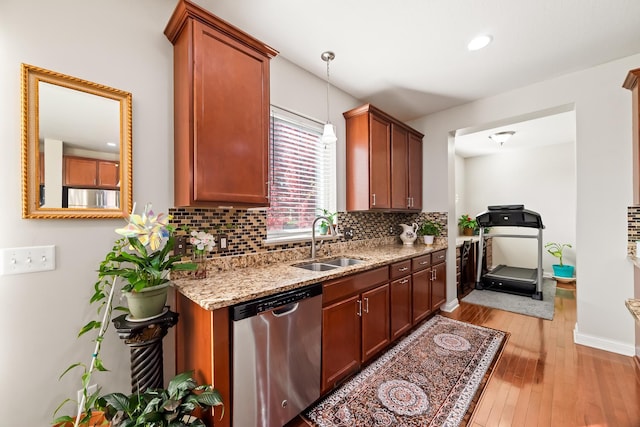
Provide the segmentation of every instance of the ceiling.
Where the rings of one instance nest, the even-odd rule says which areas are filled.
[[[194,0],[201,6],[278,50],[280,56],[321,78],[326,78],[326,63],[319,58],[322,51],[331,50],[336,56],[331,66],[331,84],[365,102],[369,102],[401,120],[407,121],[472,101],[587,68],[640,52],[640,0],[482,0],[405,0],[398,2],[375,0],[305,0]],[[509,126],[472,132],[456,138],[456,152],[465,157],[498,151],[496,145],[489,147],[488,134],[500,130],[516,130],[516,134],[504,150],[541,144],[565,142],[575,137],[575,115],[566,112],[547,119],[538,117],[529,124],[527,119]],[[484,49],[472,53],[466,49],[468,42],[478,34],[492,34],[493,42]]]

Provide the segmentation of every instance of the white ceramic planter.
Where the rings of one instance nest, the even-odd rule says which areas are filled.
[[[124,293],[127,299],[129,309],[131,318],[136,319],[147,319],[162,314],[167,298],[168,288],[170,284],[168,282],[161,285],[148,288],[146,288],[138,292],[130,292]]]

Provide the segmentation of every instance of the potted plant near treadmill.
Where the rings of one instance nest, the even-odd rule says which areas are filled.
[[[440,226],[436,223],[432,221],[428,220],[422,223],[421,223],[420,227],[417,231],[420,236],[423,236],[424,243],[427,245],[432,245],[436,236],[439,236],[440,232]]]
[[[92,374],[96,371],[106,371],[100,356],[102,343],[112,317],[114,295],[117,290],[137,296],[160,293],[160,295],[152,295],[152,303],[155,307],[152,312],[144,306],[141,311],[134,310],[137,304],[129,298],[129,309],[117,306],[118,310],[129,311],[132,318],[137,319],[149,317],[162,313],[166,300],[166,293],[169,280],[168,275],[170,271],[185,270],[196,270],[197,264],[188,262],[181,262],[181,256],[168,254],[174,245],[173,228],[167,223],[170,218],[161,214],[155,215],[151,209],[151,205],[146,205],[143,215],[135,215],[135,206],[125,228],[115,230],[124,237],[117,240],[112,249],[100,264],[98,271],[98,279],[94,286],[94,293],[89,300],[89,304],[97,304],[98,319],[90,321],[80,329],[78,337],[97,329],[98,333],[94,340],[95,345],[89,365],[79,362],[72,364],[61,374],[60,378],[72,371],[82,370],[81,379],[82,387],[79,402],[76,402],[76,417],[66,416],[58,417],[53,422],[65,427],[69,425],[78,426],[109,425],[90,422],[95,413],[94,409],[99,390],[89,394]],[[54,412],[54,418],[65,405],[76,400],[68,398],[63,401]]]
[[[468,214],[462,214],[458,220],[458,225],[462,230],[462,234],[466,236],[472,236],[477,228],[478,226],[476,220],[471,218]]]
[[[548,242],[545,246],[548,252],[553,256],[559,259],[559,264],[553,264],[552,266],[555,277],[566,278],[573,278],[574,272],[574,266],[565,264],[563,262],[563,250],[566,248],[572,248],[571,244],[563,243],[563,244],[552,242]]]

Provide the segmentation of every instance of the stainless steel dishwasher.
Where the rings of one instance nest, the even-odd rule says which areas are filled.
[[[275,427],[284,425],[317,399],[320,395],[322,292],[321,284],[315,284],[306,287],[232,306],[233,350],[233,406],[232,423],[234,427]]]

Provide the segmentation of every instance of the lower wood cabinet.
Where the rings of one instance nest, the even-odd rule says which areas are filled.
[[[322,363],[321,388],[323,393],[330,390],[347,377],[360,369],[361,364],[367,361],[377,354],[389,344],[390,340],[388,267],[387,266],[323,283]]]
[[[432,312],[439,309],[446,301],[446,262],[440,262],[440,263],[432,265],[431,270],[431,310]]]
[[[411,295],[412,285],[412,281],[411,274],[390,282],[390,308],[391,338],[392,341],[399,337],[409,330],[412,326],[412,299]]]

